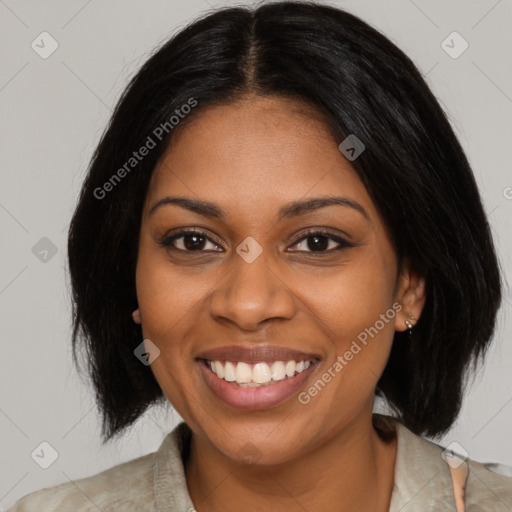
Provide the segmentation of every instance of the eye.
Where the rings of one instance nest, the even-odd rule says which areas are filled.
[[[344,239],[337,235],[328,231],[322,230],[315,230],[313,231],[308,231],[305,236],[301,237],[292,247],[298,247],[298,249],[293,249],[292,252],[305,252],[328,253],[345,248],[352,247],[354,246]]]
[[[222,251],[219,245],[213,241],[203,232],[195,230],[183,230],[171,235],[166,236],[158,243],[163,247],[173,250],[177,250],[187,252],[204,252],[212,250],[216,252]],[[206,246],[210,243],[213,248]]]

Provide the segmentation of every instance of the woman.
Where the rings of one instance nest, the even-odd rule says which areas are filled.
[[[152,403],[169,401],[184,420],[165,439],[158,451],[90,477],[33,493],[16,503],[13,511],[146,510],[171,511],[269,510],[376,511],[511,510],[512,482],[419,436],[440,436],[452,426],[460,408],[464,378],[470,365],[482,357],[492,336],[501,297],[500,276],[490,231],[471,169],[447,119],[413,63],[387,39],[354,16],[327,6],[282,2],[251,9],[224,9],[198,20],[170,40],[146,62],[125,91],[94,156],[71,224],[68,250],[74,298],[74,349],[86,348],[102,417],[105,441],[129,427]],[[373,413],[375,396],[384,398],[394,411],[393,417]]]

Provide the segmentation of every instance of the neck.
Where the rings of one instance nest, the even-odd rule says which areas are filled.
[[[185,465],[186,480],[191,498],[198,512],[217,512],[229,510],[250,510],[255,512],[272,510],[301,511],[315,509],[324,512],[341,512],[357,510],[388,511],[394,482],[394,465],[396,453],[396,437],[386,442],[379,435],[372,425],[371,411],[364,416],[330,438],[327,442],[313,449],[299,459],[271,466],[245,465],[218,455],[214,448],[204,439],[192,435],[189,457]]]

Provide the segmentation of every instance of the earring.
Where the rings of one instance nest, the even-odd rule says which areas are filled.
[[[409,333],[411,333],[413,326],[409,320],[405,320],[405,323],[409,331]],[[415,318],[411,313],[407,313],[408,316],[410,320],[415,320]]]

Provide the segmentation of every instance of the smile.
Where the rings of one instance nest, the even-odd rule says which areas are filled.
[[[282,360],[270,362],[257,362],[252,364],[238,361],[226,361],[202,359],[197,360],[204,381],[216,397],[226,404],[237,409],[258,410],[275,407],[300,391],[306,381],[318,366],[319,358],[297,361],[291,360],[286,361]]]
[[[315,359],[297,362],[293,360],[285,361],[276,361],[270,364],[265,362],[261,362],[254,364],[248,364],[244,362],[216,361],[206,361],[214,374],[228,382],[232,382],[244,387],[259,387],[272,385],[287,378],[290,378],[308,369]]]

